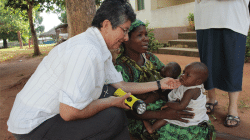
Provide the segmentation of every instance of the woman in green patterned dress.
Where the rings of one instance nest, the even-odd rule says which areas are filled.
[[[164,65],[155,55],[147,51],[149,39],[147,35],[147,31],[144,23],[140,20],[136,20],[136,21],[132,23],[129,32],[129,41],[124,42],[121,55],[116,59],[115,66],[118,72],[121,72],[124,82],[144,82],[153,81],[161,79],[160,72]],[[141,99],[148,99],[149,95],[150,98],[155,97],[151,100],[156,102],[147,104],[147,110],[144,114],[140,115],[135,114],[131,111],[127,111],[127,115],[129,119],[129,129],[130,133],[134,138],[141,139],[158,139],[160,134],[164,134],[165,138],[166,139],[170,138],[171,139],[186,139],[191,137],[185,137],[188,135],[200,135],[204,131],[209,130],[203,127],[197,128],[192,129],[188,128],[181,129],[174,125],[169,125],[167,131],[165,126],[164,129],[160,129],[156,133],[149,135],[146,130],[141,119],[145,119],[153,121],[162,117],[170,118],[171,119],[175,119],[184,122],[188,122],[184,118],[184,114],[181,118],[179,114],[186,111],[179,111],[173,110],[168,108],[164,110],[161,110],[161,107],[167,102],[164,100],[159,99],[159,94],[156,91],[152,97],[152,93],[148,93],[143,95],[136,96]],[[178,131],[182,130],[184,133],[172,133],[174,129]],[[165,110],[166,114],[165,116],[159,115],[159,112],[163,112]],[[189,118],[193,115],[187,114],[185,118]],[[172,130],[171,134],[167,135],[168,130]],[[160,100],[155,101],[157,98]],[[170,135],[175,135],[173,136],[170,137]]]

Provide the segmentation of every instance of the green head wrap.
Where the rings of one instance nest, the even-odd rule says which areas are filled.
[[[135,28],[136,28],[141,25],[144,25],[145,27],[145,22],[144,24],[141,20],[135,19],[137,20],[133,22],[130,27],[129,32]]]

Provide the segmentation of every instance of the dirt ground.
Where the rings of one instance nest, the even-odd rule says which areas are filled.
[[[24,58],[20,58],[10,61],[0,63],[0,140],[14,140],[14,139],[11,133],[7,131],[7,121],[15,98],[17,93],[21,90],[27,79],[35,70],[38,65],[42,59],[42,57],[32,58],[26,58],[22,57]],[[250,125],[250,118],[249,120],[250,112],[250,99],[249,95],[250,89],[250,63],[246,63],[244,67],[243,84],[243,90],[240,94],[238,102],[239,110],[239,115],[241,119],[241,125],[235,128],[230,128],[224,127],[223,123],[227,114],[228,101],[228,97],[227,93],[219,90],[216,91],[219,103],[217,107],[216,105],[215,111],[210,117],[211,120],[215,127],[216,131],[225,134],[229,134],[233,136],[241,137],[243,138],[250,139],[250,131],[249,133]],[[195,57],[189,57],[170,55],[156,54],[165,65],[168,62],[174,61],[180,64],[183,70],[186,64],[188,64],[195,61],[199,61],[199,58]],[[232,137],[225,139],[234,139]]]

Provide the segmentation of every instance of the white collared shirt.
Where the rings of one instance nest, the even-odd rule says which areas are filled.
[[[17,94],[9,119],[7,123],[9,131],[16,134],[27,134],[43,122],[59,113],[59,106],[60,102],[81,110],[91,103],[94,100],[99,98],[104,84],[115,83],[119,82],[123,80],[121,74],[117,72],[112,62],[112,56],[99,30],[94,27],[90,27],[87,31],[71,38],[52,49],[48,55],[42,61],[23,89]]]
[[[226,0],[228,1],[222,0],[202,0],[199,2],[196,0],[195,5],[194,15],[195,25],[195,30],[217,28],[225,28],[230,29],[236,32],[247,36],[248,35],[249,25],[249,10],[248,8],[249,0]]]

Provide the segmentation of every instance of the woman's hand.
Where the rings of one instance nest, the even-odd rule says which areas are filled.
[[[161,80],[160,81],[162,90],[163,89],[174,89],[178,88],[181,84],[179,80],[180,79],[175,79],[167,77],[168,78],[165,78]]]
[[[127,99],[131,94],[132,93],[128,93],[123,96],[121,97],[110,96],[108,99],[109,99],[111,104],[113,104],[111,105],[119,108],[128,109],[130,110],[131,109],[127,104],[126,106],[125,99]]]
[[[168,107],[161,111],[162,113],[163,114],[164,114],[163,118],[171,120],[176,120],[187,123],[190,121],[186,120],[184,119],[186,118],[192,118],[194,117],[194,113],[188,112],[186,111],[190,111],[194,110],[190,108],[186,108],[186,110],[180,111],[172,109]]]

